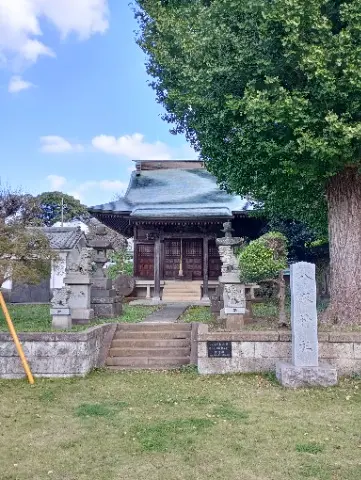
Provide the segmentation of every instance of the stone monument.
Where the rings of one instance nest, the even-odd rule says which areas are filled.
[[[337,384],[337,369],[328,364],[319,364],[318,355],[318,346],[317,323],[315,267],[313,264],[302,262],[291,265],[291,317],[292,339],[292,363],[278,363],[276,367],[276,376],[283,386],[294,388],[308,386],[329,386]]]
[[[117,291],[112,288],[112,280],[106,277],[104,266],[107,261],[107,251],[113,248],[107,236],[107,233],[105,227],[100,225],[96,227],[95,237],[87,244],[95,250],[94,260],[95,264],[95,270],[92,277],[91,304],[96,317],[109,318],[114,318],[118,316],[122,313],[122,297],[117,295]]]
[[[85,324],[90,322],[90,320],[94,318],[94,312],[90,304],[91,283],[92,283],[91,275],[93,268],[93,252],[91,248],[83,247],[80,252],[78,259],[72,260],[69,264],[64,282],[70,290],[69,305],[71,312],[73,323],[78,324]]]
[[[70,312],[70,308],[68,302],[70,296],[71,290],[69,287],[63,287],[60,289],[53,289],[53,296],[51,300],[51,307],[50,311],[52,318],[52,328],[61,330],[66,329],[70,329],[72,326],[72,318]]]
[[[219,280],[223,290],[223,302],[224,306],[219,315],[226,320],[226,328],[230,330],[240,329],[244,324],[244,320],[246,312],[246,305],[245,286],[240,279],[240,272],[237,259],[233,248],[240,246],[243,242],[242,238],[232,236],[233,230],[230,222],[223,223],[225,237],[216,240],[222,263],[221,270],[222,274]]]

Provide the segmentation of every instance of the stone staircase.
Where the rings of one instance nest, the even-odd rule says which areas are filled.
[[[199,302],[201,297],[200,282],[190,281],[166,281],[164,285],[162,300],[164,302],[173,302],[177,303],[182,302],[190,303],[195,302]]]
[[[178,323],[140,323],[138,324],[120,324],[117,329],[110,348],[106,362],[107,367],[111,369],[164,369],[177,368],[190,363],[191,341],[191,325]]]

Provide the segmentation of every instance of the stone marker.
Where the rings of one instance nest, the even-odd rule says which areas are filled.
[[[52,316],[52,328],[57,329],[70,329],[72,326],[72,320],[68,303],[69,297],[70,297],[71,289],[67,287],[63,287],[60,289],[53,289],[53,296],[51,300],[51,307],[50,312]]]
[[[291,265],[291,317],[292,339],[292,364],[279,362],[276,367],[276,375],[281,384],[287,387],[318,386],[330,386],[337,384],[337,369],[327,364],[319,364],[318,357],[318,346],[317,323],[315,267],[313,264],[302,262]]]

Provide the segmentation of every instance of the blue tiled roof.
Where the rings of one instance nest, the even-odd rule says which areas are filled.
[[[207,217],[231,217],[233,213],[251,210],[251,204],[245,199],[238,196],[230,195],[219,188],[214,177],[204,169],[165,169],[163,170],[155,170],[143,171],[139,174],[133,172],[128,189],[124,197],[115,202],[94,206],[89,209],[91,213],[121,213],[137,218],[172,218]]]

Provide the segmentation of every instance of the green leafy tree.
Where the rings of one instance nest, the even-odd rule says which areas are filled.
[[[110,264],[107,269],[108,277],[114,280],[120,275],[124,275],[133,276],[133,257],[131,253],[125,249],[119,250],[121,251],[112,252],[109,257]]]
[[[285,284],[283,271],[287,266],[287,240],[285,236],[278,232],[269,232],[256,240],[250,242],[245,248],[240,251],[239,258],[239,264],[241,273],[241,277],[244,283],[260,282],[265,281],[275,283],[278,287],[279,311],[279,324],[283,326],[286,322],[285,307]]]
[[[17,191],[13,191],[8,188],[0,188],[0,288],[6,280],[10,278],[14,281],[19,282],[38,283],[50,273],[51,260],[56,260],[56,254],[50,249],[49,240],[43,233],[41,229],[29,225],[33,223],[37,209],[37,204],[30,195],[25,195]]]
[[[334,322],[359,322],[361,303],[359,288],[361,281],[360,255],[361,235],[361,57],[361,2],[357,0],[257,0],[138,0],[136,12],[140,27],[139,44],[149,56],[148,73],[155,79],[152,83],[159,101],[166,109],[165,119],[174,124],[174,133],[184,132],[224,188],[242,195],[248,195],[262,203],[266,212],[306,222],[317,227],[320,233],[325,233],[328,222],[331,266],[331,302],[325,318]]]
[[[89,216],[86,206],[82,205],[81,202],[70,195],[65,194],[61,192],[45,192],[36,197],[40,208],[40,212],[38,217],[44,226],[51,226],[56,222],[61,221],[62,217],[61,213],[62,211],[62,200],[63,202],[63,221],[69,221],[74,219],[87,220]]]

